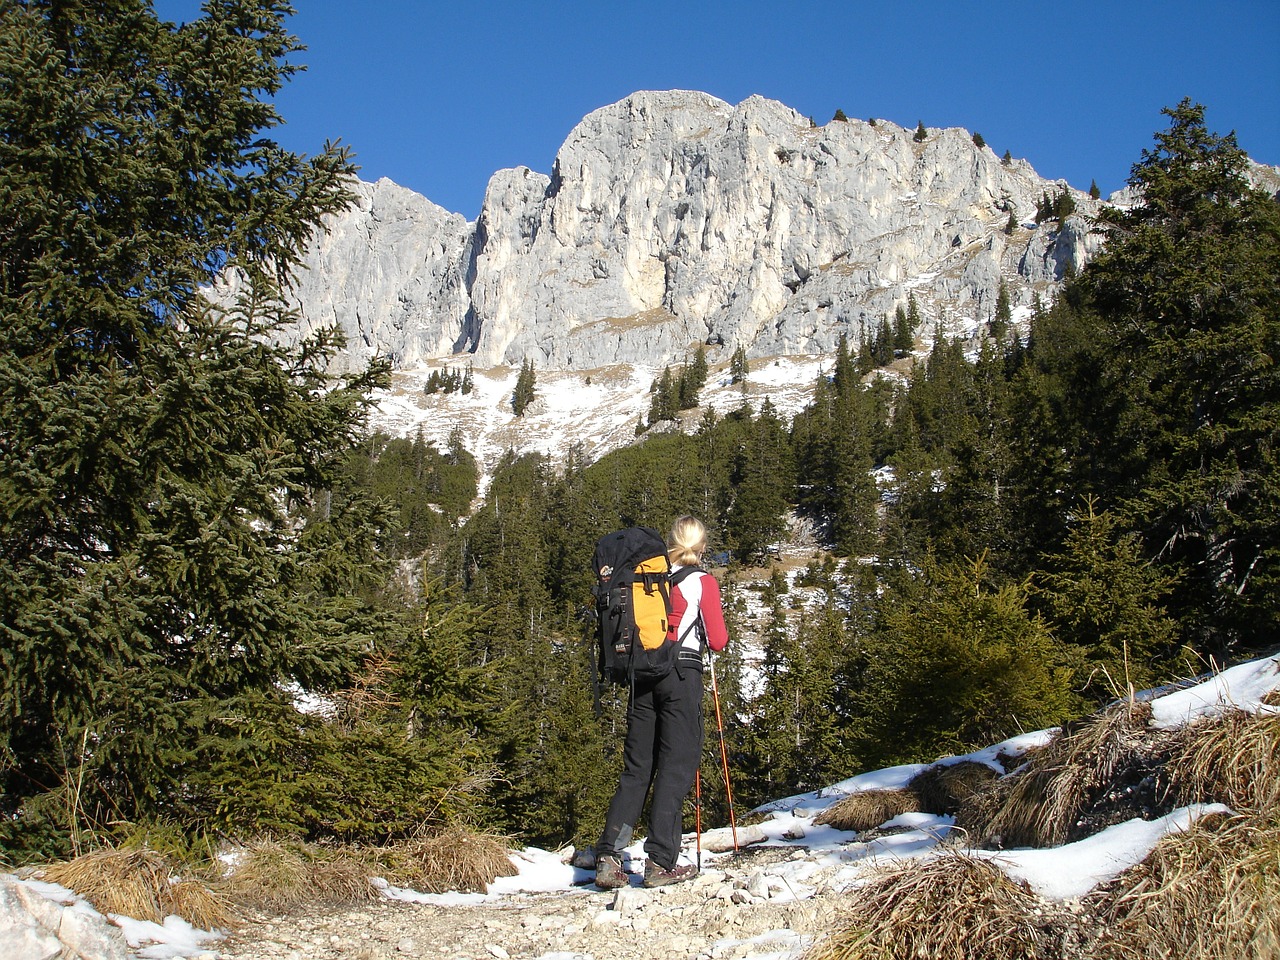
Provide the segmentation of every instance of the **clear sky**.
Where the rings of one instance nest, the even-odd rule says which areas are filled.
[[[290,150],[315,154],[329,138],[352,146],[364,180],[389,178],[472,220],[478,214],[489,177],[498,169],[522,165],[549,174],[558,148],[584,115],[638,90],[685,89],[704,91],[734,104],[755,93],[779,101],[824,125],[839,108],[851,118],[879,117],[906,126],[958,126],[981,134],[994,151],[1027,159],[1040,174],[1086,190],[1094,179],[1105,196],[1125,184],[1132,166],[1168,122],[1159,112],[1186,97],[1205,105],[1208,128],[1222,134],[1235,130],[1240,145],[1257,161],[1280,165],[1280,0],[771,0],[644,0],[577,0],[533,2],[462,0],[296,0],[290,30],[309,48],[294,59],[308,67],[280,93],[276,106],[287,123],[274,134]],[[159,15],[179,22],[198,15],[198,0],[156,0]]]

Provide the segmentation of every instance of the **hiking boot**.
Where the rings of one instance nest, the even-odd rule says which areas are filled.
[[[604,855],[598,858],[596,866],[595,886],[604,889],[612,889],[627,886],[630,881],[628,874],[622,869],[621,862],[616,856]]]
[[[698,874],[697,868],[691,864],[677,864],[669,869],[664,869],[658,866],[654,861],[650,860],[646,866],[643,883],[645,887],[658,887],[689,880]]]

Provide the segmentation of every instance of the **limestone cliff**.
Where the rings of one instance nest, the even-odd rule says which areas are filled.
[[[589,369],[612,363],[660,364],[682,359],[699,343],[714,341],[713,360],[743,345],[751,356],[829,352],[843,333],[854,343],[915,293],[927,324],[958,332],[990,319],[1002,279],[1016,304],[1029,304],[1035,290],[1050,296],[1068,267],[1082,267],[1095,242],[1081,218],[1034,224],[1037,203],[1068,186],[1043,180],[1023,160],[1004,161],[962,129],[929,129],[926,140],[888,121],[832,121],[822,128],[778,102],[754,96],[735,107],[701,92],[640,92],[588,115],[562,145],[549,176],[523,168],[499,171],[490,181],[480,215],[473,224],[388,181],[358,185],[359,202],[315,240],[295,294],[308,327],[337,323],[347,334],[353,364],[379,352],[403,366],[462,352],[480,366],[533,360],[541,368]],[[1071,191],[1081,215],[1097,209],[1085,193]]]

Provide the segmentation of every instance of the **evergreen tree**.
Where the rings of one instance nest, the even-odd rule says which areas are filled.
[[[344,151],[329,147],[310,160],[285,151],[266,135],[279,120],[269,101],[296,68],[287,59],[300,47],[284,30],[280,5],[228,0],[179,30],[159,22],[145,2],[9,3],[0,10],[0,196],[8,221],[0,236],[0,403],[4,426],[0,454],[0,618],[5,630],[0,745],[3,752],[0,843],[55,855],[72,827],[175,816],[186,826],[211,823],[218,799],[188,793],[191,773],[243,750],[249,725],[284,736],[298,720],[284,687],[324,690],[343,683],[366,639],[356,603],[333,590],[372,542],[369,513],[296,515],[329,480],[359,426],[370,386],[385,382],[385,365],[337,384],[321,372],[337,345],[330,335],[295,350],[273,346],[287,321],[279,293],[324,217],[347,206],[353,167]],[[241,271],[248,293],[226,309],[211,307],[198,292],[225,268]]]
[[[699,404],[700,392],[706,382],[708,374],[708,366],[704,347],[700,344],[692,362],[687,365],[682,369],[676,388],[678,399],[678,409],[683,410],[696,408]]]
[[[680,406],[679,381],[673,376],[669,367],[665,367],[661,378],[650,387],[652,396],[648,418],[649,425],[664,421],[676,420]]]
[[[982,149],[986,147],[986,143],[985,140],[980,133],[975,132],[971,140],[978,149]]]
[[[762,555],[768,544],[784,532],[786,511],[790,505],[794,486],[794,467],[789,440],[770,400],[766,396],[759,415],[752,420],[749,411],[743,411],[741,419],[745,432],[744,442],[733,459],[730,474],[732,497],[725,522],[726,533],[737,558],[743,561]]]
[[[1061,222],[1065,221],[1069,216],[1073,215],[1076,209],[1076,203],[1068,188],[1064,187],[1055,200],[1053,207],[1053,216]]]
[[[930,761],[940,754],[961,753],[980,745],[994,743],[1021,731],[1047,728],[1065,720],[1075,711],[1066,656],[1041,619],[1028,610],[1028,587],[1024,584],[993,585],[983,561],[940,565],[926,558],[918,576],[902,573],[889,583],[879,605],[875,641],[867,648],[856,708],[866,717],[857,737],[860,754],[870,765]]]
[[[833,117],[833,121],[843,122],[847,122],[847,117],[841,108],[837,108]]]
[[[1280,343],[1280,204],[1250,187],[1244,175],[1247,158],[1232,136],[1219,136],[1206,130],[1203,107],[1185,101],[1165,112],[1172,122],[1133,170],[1130,181],[1144,201],[1128,213],[1113,213],[1119,228],[1109,245],[1073,285],[1092,338],[1106,344],[1099,357],[1105,388],[1124,402],[1096,412],[1078,408],[1078,419],[1101,446],[1095,463],[1108,465],[1103,507],[1122,503],[1152,554],[1184,581],[1171,607],[1198,650],[1217,653],[1239,642],[1262,646],[1280,625],[1280,484],[1273,455],[1280,423],[1280,374],[1271,359]]]
[[[919,121],[913,138],[915,142],[922,142],[926,140],[928,136],[927,131],[922,121]]]
[[[915,344],[914,329],[906,311],[899,305],[895,311],[895,318],[893,330],[893,349],[895,357],[905,357],[911,354]],[[915,317],[918,323],[918,310]]]
[[[989,331],[993,339],[1002,344],[1012,331],[1012,310],[1007,286],[1002,279],[999,287],[994,315],[989,324]]]
[[[1013,159],[1010,151],[1006,150],[1002,156],[1002,164],[1006,166],[1010,165]]]
[[[871,348],[872,358],[878,367],[886,366],[894,360],[894,336],[887,317],[882,317],[874,335]]]
[[[1069,536],[1061,553],[1047,559],[1047,569],[1040,574],[1038,591],[1057,638],[1075,647],[1077,658],[1075,689],[1092,693],[1095,699],[1104,701],[1151,687],[1162,678],[1162,669],[1172,658],[1176,626],[1164,607],[1174,585],[1171,578],[1143,558],[1140,538],[1134,533],[1120,533],[1118,519],[1095,511],[1092,498]]]
[[[735,350],[731,358],[729,368],[732,384],[745,384],[749,373],[749,362],[744,349],[740,344]]]
[[[525,359],[522,363],[521,370],[518,375],[512,398],[512,408],[516,417],[522,417],[529,405],[533,403],[536,397],[536,374],[532,360]]]
[[[1100,198],[1100,190],[1095,180],[1092,180],[1089,190],[1089,195],[1092,199],[1096,200]]]

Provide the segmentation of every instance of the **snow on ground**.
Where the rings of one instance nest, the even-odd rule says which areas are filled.
[[[375,394],[369,427],[397,437],[413,437],[421,431],[422,438],[443,450],[456,429],[466,449],[477,458],[482,474],[482,485],[505,452],[545,454],[555,462],[564,458],[575,445],[591,461],[636,441],[636,427],[647,419],[651,401],[650,387],[661,374],[661,368],[618,366],[586,371],[535,371],[535,400],[520,418],[514,416],[511,402],[519,370],[506,367],[472,371],[472,393],[425,393],[425,385],[432,370],[459,368],[444,361],[394,373],[391,387]],[[781,418],[788,421],[808,403],[824,360],[818,357],[790,356],[755,362],[744,384],[731,384],[725,365],[713,366],[701,395],[702,409],[689,413],[684,429],[695,430],[702,410],[711,409],[720,417],[750,403],[756,412],[767,396]]]
[[[916,813],[903,814],[882,826],[891,831],[864,842],[850,832],[814,824],[815,817],[838,800],[858,791],[904,787],[925,765],[910,764],[860,774],[817,791],[777,800],[758,808],[772,817],[760,826],[768,846],[791,848],[797,854],[771,868],[785,888],[782,898],[807,899],[816,893],[807,881],[820,870],[835,870],[832,886],[849,890],[865,880],[869,867],[934,856],[953,825],[950,817]],[[1146,858],[1159,839],[1187,829],[1200,817],[1228,809],[1218,804],[1187,806],[1153,821],[1134,819],[1108,828],[1091,837],[1055,848],[975,851],[1049,900],[1077,898]],[[1267,694],[1280,688],[1280,658],[1265,658],[1234,666],[1187,688],[1170,692],[1153,699],[1154,725],[1168,728],[1231,710],[1275,710],[1261,704]],[[566,895],[583,895],[594,874],[569,865],[563,853],[529,848],[511,854],[518,874],[496,880],[485,894],[424,894],[376,881],[386,898],[445,906],[497,902],[516,894],[562,892]],[[143,959],[216,955],[217,933],[195,930],[174,916],[161,925],[112,916]],[[963,756],[943,758],[940,762],[955,763],[971,760],[999,767],[998,757],[1014,759],[1051,738],[1053,730],[1023,735]],[[775,930],[766,935],[777,947],[777,960],[788,960],[803,951],[802,939],[792,930]],[[70,891],[34,881],[22,881],[50,899],[66,901]],[[727,855],[702,850],[703,870],[710,870]],[[693,860],[696,835],[685,836],[685,856]],[[625,852],[637,861],[644,857],[640,840]],[[716,946],[730,949],[738,944],[726,941]]]

